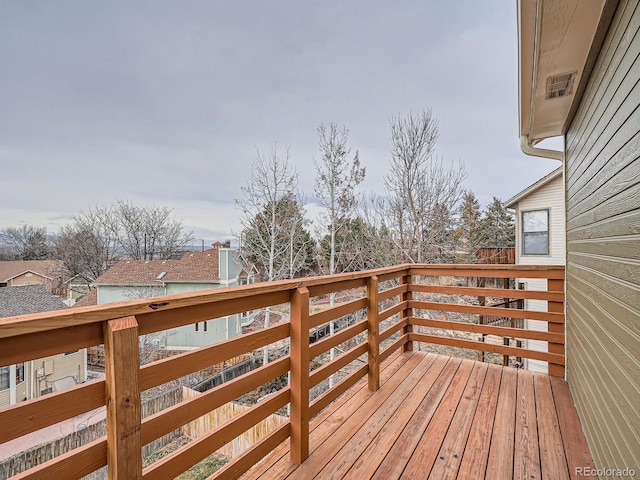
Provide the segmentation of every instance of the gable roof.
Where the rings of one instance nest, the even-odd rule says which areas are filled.
[[[527,187],[523,190],[505,202],[505,208],[515,208],[515,205],[524,198],[528,196],[541,188],[557,178],[562,177],[563,167],[560,167],[550,173],[533,184]]]
[[[63,302],[62,298],[54,295],[42,285],[30,285],[24,286],[4,287],[0,288],[0,318],[57,310],[68,308]]]
[[[199,253],[187,253],[179,260],[123,260],[117,263],[92,283],[96,285],[160,285],[166,283],[200,282],[209,283],[219,283],[219,256],[217,250],[214,249]]]
[[[62,270],[63,265],[61,261],[57,260],[28,260],[24,261],[0,261],[0,282],[6,282],[22,274],[29,272],[51,279],[58,275]]]
[[[90,288],[88,293],[81,297],[72,307],[90,306],[98,304],[97,299],[97,289],[93,288]]]

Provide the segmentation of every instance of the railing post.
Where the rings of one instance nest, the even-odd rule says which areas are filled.
[[[564,280],[560,279],[547,279],[547,291],[552,292],[564,292]],[[549,363],[548,367],[548,371],[550,375],[564,378],[565,370],[563,365]],[[564,302],[548,301],[548,312],[564,313]],[[556,353],[565,356],[565,348],[563,344],[548,342],[548,351],[551,353]],[[549,332],[558,333],[564,333],[564,323],[555,323],[547,322],[547,328]]]
[[[374,275],[369,278],[367,286],[367,290],[368,304],[367,309],[368,331],[368,385],[370,391],[375,391],[379,389],[380,380],[379,377],[379,317],[378,288],[378,277]]]
[[[122,479],[138,479],[142,477],[141,441],[140,437],[141,423],[141,415],[139,381],[139,354],[138,325],[135,317],[130,316],[105,322],[104,332],[107,432],[107,456],[108,476],[109,480]]]
[[[301,287],[293,291],[290,302],[291,306],[291,345],[290,349],[291,375],[290,421],[291,425],[290,452],[291,462],[302,463],[309,455],[309,332],[309,290],[305,287]]]
[[[409,322],[407,326],[403,327],[402,334],[409,334],[413,332],[413,326],[411,323],[411,318],[413,315],[413,309],[410,307],[406,307],[402,312],[401,321],[406,318]],[[412,282],[412,276],[413,275],[409,274],[402,277],[401,283],[408,285],[409,290],[403,293],[402,298],[403,301],[411,301],[413,297],[412,296],[411,286]],[[413,351],[413,342],[409,340],[408,342],[403,345],[402,351],[405,352]]]
[[[484,288],[486,280],[484,277],[476,277],[476,286],[480,288]],[[486,305],[486,296],[478,296],[478,305],[482,307]],[[483,350],[479,352],[479,361],[484,362],[486,361],[486,352]],[[485,324],[485,319],[484,315],[479,315],[479,321],[478,323],[482,325]],[[484,344],[486,336],[483,332],[481,335],[481,340]]]
[[[506,290],[510,289],[509,288],[509,278],[503,278],[503,284],[502,288]],[[509,364],[509,355],[503,355],[503,366],[508,366]],[[503,297],[503,301],[505,304],[505,308],[510,308],[510,298],[506,297]],[[503,337],[503,345],[508,346],[510,345],[509,337]]]

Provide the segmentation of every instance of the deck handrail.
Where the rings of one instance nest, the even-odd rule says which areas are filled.
[[[548,361],[550,375],[564,376],[564,267],[558,266],[490,265],[427,265],[405,264],[373,270],[225,288],[0,319],[0,367],[99,344],[105,345],[106,378],[0,409],[0,444],[106,404],[108,436],[71,451],[24,472],[16,478],[82,477],[107,464],[110,478],[163,478],[181,473],[257,422],[290,403],[290,420],[219,471],[218,478],[232,478],[249,468],[284,438],[290,437],[292,461],[302,462],[309,454],[309,420],[365,375],[371,391],[378,389],[380,363],[396,351],[411,351],[417,341]],[[292,320],[283,324],[167,358],[140,367],[138,360],[138,336],[211,319],[288,302]],[[189,400],[144,419],[140,419],[140,396],[144,390],[288,338],[291,352],[283,358],[206,392],[207,400]],[[142,470],[141,446],[211,411],[219,403],[227,402],[289,371],[291,384],[224,425]],[[539,291],[429,284],[424,277],[547,278],[547,291]],[[544,332],[431,318],[433,311],[479,315],[495,315],[548,322],[548,332]],[[548,312],[440,302],[427,296],[436,294],[440,296],[464,295],[548,301]],[[549,341],[548,353],[522,348],[425,333],[423,328]],[[357,311],[366,312],[366,320],[357,322],[310,346],[309,330]],[[310,297],[359,288],[360,297],[319,313],[310,313]],[[310,374],[308,366],[312,357],[353,338],[354,345]],[[360,363],[329,389],[313,400],[308,395],[312,387],[358,359]]]

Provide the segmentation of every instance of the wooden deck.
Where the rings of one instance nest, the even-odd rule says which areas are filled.
[[[300,465],[290,462],[287,440],[243,477],[247,479],[358,479],[373,478],[386,480],[399,478],[416,479],[474,478],[501,479],[576,478],[576,466],[594,468],[566,382],[558,377],[450,357],[419,352],[410,352],[397,355],[385,363],[381,375],[381,387],[375,394],[368,391],[366,382],[361,381],[311,422],[310,457]]]

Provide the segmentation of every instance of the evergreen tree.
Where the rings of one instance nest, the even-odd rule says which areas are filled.
[[[262,278],[269,278],[269,263],[271,262],[271,280],[296,277],[313,267],[315,263],[314,258],[314,242],[310,233],[306,228],[308,222],[305,218],[302,204],[290,194],[282,198],[266,205],[262,212],[255,215],[243,232],[242,239],[242,248],[248,260],[256,265],[261,272]],[[267,245],[266,239],[273,242],[273,256],[269,255],[271,245]]]
[[[515,244],[515,228],[513,215],[509,213],[504,205],[499,198],[493,197],[492,201],[487,207],[480,221],[481,236],[480,247],[513,247]]]
[[[462,255],[461,261],[467,263],[475,261],[476,251],[481,242],[481,216],[480,205],[473,192],[467,190],[463,195],[459,213],[458,226],[456,232],[456,237],[458,248]]]

